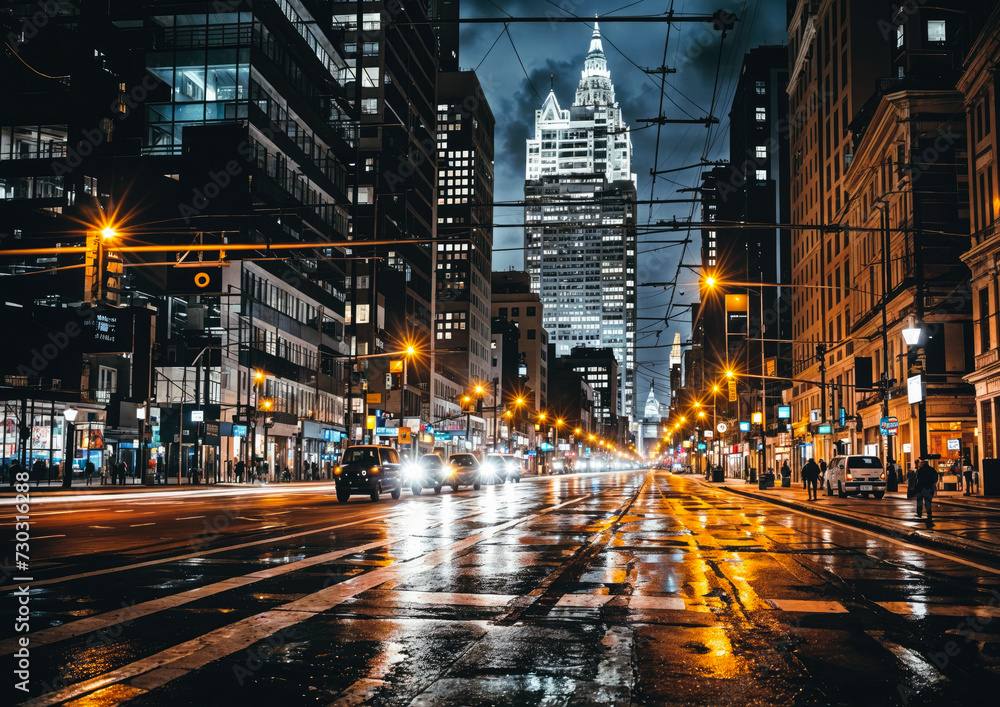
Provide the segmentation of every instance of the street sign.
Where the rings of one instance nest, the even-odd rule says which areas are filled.
[[[779,406],[777,415],[778,419],[791,419],[791,406]]]
[[[753,424],[763,424],[763,412],[753,412],[752,415],[752,420]]]
[[[720,433],[720,434],[724,434],[727,431],[728,427],[725,422],[719,422],[716,427],[716,431]]]
[[[822,425],[819,425],[817,429],[817,434],[832,434],[832,425],[826,424]]]
[[[908,403],[912,404],[921,402],[925,396],[925,386],[922,375],[918,375],[907,378]]]
[[[398,431],[397,441],[401,445],[407,445],[411,444],[411,429],[408,427],[401,427]]]
[[[366,425],[367,429],[372,430],[376,429],[376,416],[367,416]]]
[[[403,373],[403,360],[394,360],[390,362],[390,373]]]
[[[746,421],[739,421],[739,428],[741,432],[750,432],[750,422]]]
[[[204,410],[191,410],[191,422],[204,422]]]
[[[728,385],[728,398],[729,402],[735,402],[737,398],[737,388],[736,381],[731,379]]]
[[[382,393],[368,393],[366,396],[366,400],[367,404],[382,405]]]
[[[710,430],[705,430],[704,433],[704,437],[707,439],[711,439],[714,437],[714,433]]]
[[[894,436],[898,434],[898,424],[899,426],[898,418],[894,417],[882,417],[879,425],[880,429],[880,433],[884,436]]]
[[[954,438],[947,440],[947,449],[950,451],[961,451],[961,439]]]

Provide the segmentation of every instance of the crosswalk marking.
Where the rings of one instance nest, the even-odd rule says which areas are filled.
[[[913,602],[875,602],[881,607],[895,614],[921,616],[925,615],[962,617],[973,616],[988,618],[1000,618],[1000,607],[994,606],[965,606],[947,605]]]
[[[32,707],[40,707],[59,704],[117,683],[128,682],[134,686],[140,681],[146,690],[159,688],[175,679],[221,658],[243,650],[289,627],[303,622],[387,581],[407,578],[453,560],[456,554],[525,522],[536,520],[552,512],[592,498],[595,494],[587,495],[539,510],[535,513],[483,529],[477,534],[442,547],[414,560],[375,569],[271,610],[259,613],[140,659],[111,671],[35,698],[21,704]],[[112,698],[101,701],[106,706],[127,702]]]
[[[772,599],[768,602],[780,610],[790,612],[813,613],[848,613],[847,609],[839,602],[831,601],[809,600],[776,599]]]

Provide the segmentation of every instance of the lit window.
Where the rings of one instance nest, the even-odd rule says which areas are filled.
[[[903,24],[898,24],[896,32],[896,47],[898,48],[903,46],[904,42],[904,28]]]
[[[759,181],[767,181],[767,171],[763,169],[756,169],[756,179]]]
[[[928,20],[927,25],[928,42],[946,42],[946,22],[943,20]]]
[[[755,116],[757,122],[762,122],[766,121],[767,117],[767,112],[765,107],[758,106],[755,110]]]
[[[755,157],[759,159],[767,159],[767,147],[764,145],[757,145],[755,151]]]

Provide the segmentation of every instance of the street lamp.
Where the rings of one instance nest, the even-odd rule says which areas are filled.
[[[924,387],[925,383],[923,379],[924,371],[918,373],[919,379],[919,400],[915,401],[917,406],[919,441],[919,458],[925,457],[928,451],[927,442],[926,395]],[[918,349],[924,346],[925,340],[925,332],[920,318],[910,318],[907,326],[901,331],[904,341],[910,349],[910,354],[915,357]],[[908,389],[911,383],[908,379]],[[914,402],[910,396],[910,403]]]
[[[75,448],[75,422],[78,416],[79,411],[73,408],[67,407],[63,412],[66,424],[63,441],[65,450],[64,457],[63,488],[70,488],[72,483],[72,476],[73,470],[72,465]]]

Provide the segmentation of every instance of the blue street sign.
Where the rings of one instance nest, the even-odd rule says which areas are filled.
[[[234,424],[232,427],[232,437],[247,437],[247,426]]]
[[[824,425],[819,425],[817,431],[818,434],[832,434],[832,426],[828,424]]]
[[[740,421],[739,423],[739,427],[741,432],[749,432],[750,430],[750,422],[744,421]]]
[[[791,406],[778,406],[778,419],[790,419],[791,415]]]

